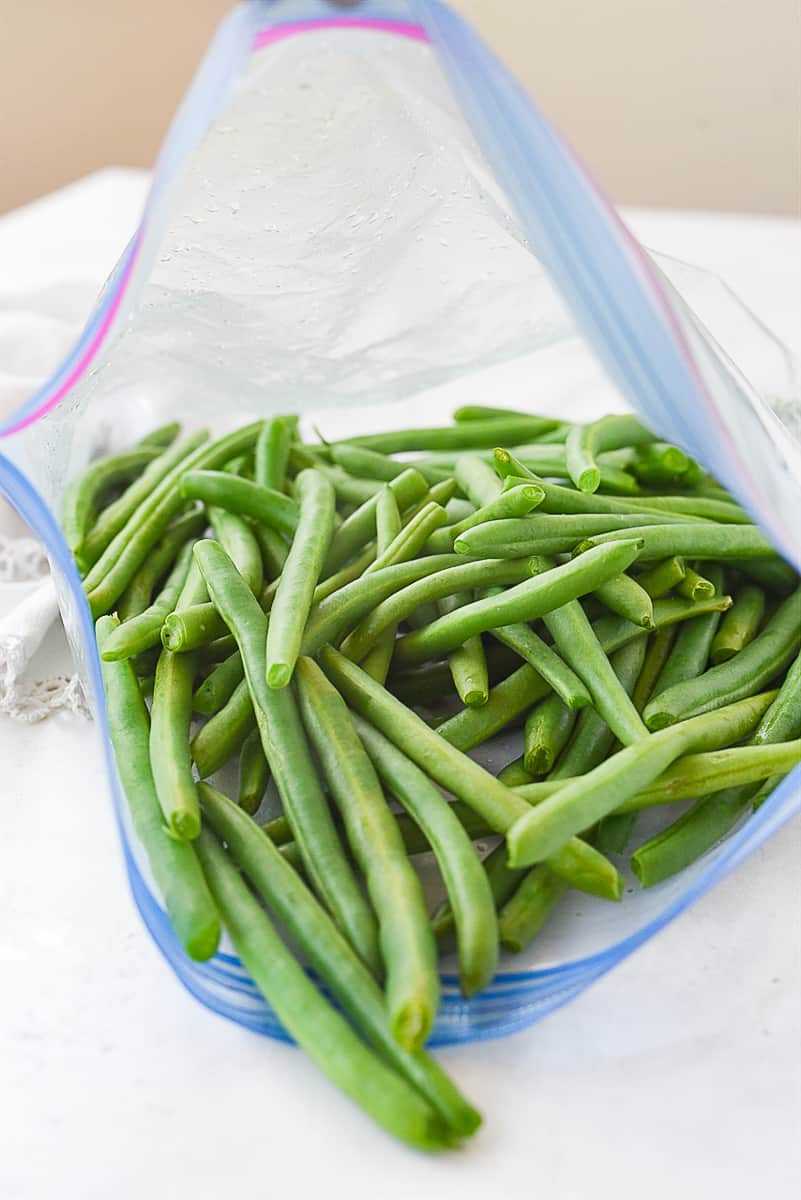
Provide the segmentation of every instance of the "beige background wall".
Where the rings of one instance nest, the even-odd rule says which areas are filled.
[[[801,0],[562,0],[548,5],[529,0],[454,0],[455,6],[478,25],[620,203],[798,214],[801,194]],[[26,0],[0,0],[0,211],[11,208],[104,164],[149,165],[171,114],[218,19],[231,6],[228,0]]]

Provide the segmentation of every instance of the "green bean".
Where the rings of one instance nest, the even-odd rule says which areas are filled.
[[[447,525],[455,524],[472,514],[475,510],[475,506],[468,500],[459,497],[455,497],[445,504],[447,519]]]
[[[678,483],[684,481],[693,464],[691,459],[678,447],[664,442],[652,442],[639,447],[632,460],[629,468],[640,482],[650,486]]]
[[[432,846],[429,839],[423,830],[406,811],[393,814],[408,856],[413,856],[432,852]],[[463,833],[467,835],[469,841],[492,836],[492,832],[483,819],[460,801],[455,801],[446,805],[457,820]],[[278,815],[259,826],[273,843],[279,846],[285,846],[292,842],[292,832],[285,817]],[[361,718],[352,715],[358,730],[362,726]],[[370,731],[377,737],[383,736],[369,726]],[[393,790],[387,782],[388,790]],[[415,765],[409,762],[410,769]],[[377,765],[376,770],[382,775]],[[428,781],[429,787],[434,786]]]
[[[674,556],[657,563],[652,567],[642,572],[636,577],[639,584],[654,599],[658,599],[676,587],[685,578],[686,570],[683,560]]]
[[[624,811],[607,814],[596,826],[593,843],[600,852],[606,855],[623,854],[630,842],[634,832],[638,817],[638,811]]]
[[[781,783],[785,777],[780,774],[776,774],[765,780],[750,800],[752,811],[755,812],[767,801],[775,790]]]
[[[271,575],[275,579],[280,575],[289,551],[288,545],[280,533],[273,529],[256,521],[252,527],[261,552],[265,573]]]
[[[622,803],[619,812],[634,812],[650,807],[693,799],[729,788],[758,783],[775,774],[786,774],[801,761],[801,739],[797,739],[755,746],[750,745],[685,755],[664,771],[651,785]]]
[[[579,715],[575,732],[550,774],[550,780],[559,780],[583,774],[603,762],[609,755],[615,742],[615,735],[595,708],[586,708]],[[620,684],[628,696],[632,693],[643,667],[646,650],[646,638],[638,638],[611,653],[610,663]],[[603,649],[607,649],[606,644],[602,642]]]
[[[505,844],[502,840],[482,861],[481,866],[492,896],[494,908],[499,909],[514,891],[523,873],[518,870],[514,871],[507,866]],[[436,938],[440,939],[451,933],[455,926],[455,915],[447,897],[432,913],[431,922]]]
[[[449,653],[447,659],[455,690],[462,703],[471,707],[481,706],[487,702],[489,691],[489,681],[488,668],[480,635],[468,639]],[[435,618],[470,602],[472,592],[465,592],[442,598],[435,607]]]
[[[319,895],[364,961],[377,972],[380,968],[376,923],[346,857],[335,828],[331,812],[319,782],[291,689],[272,689],[267,686],[264,669],[267,635],[267,619],[222,548],[211,541],[196,542],[195,554],[213,600],[237,640],[263,746],[280,797],[302,855],[305,871]]]
[[[201,533],[205,529],[206,517],[202,510],[193,510],[178,518],[167,530],[160,544],[138,570],[118,602],[117,609],[118,615],[122,621],[128,621],[144,612],[151,604],[153,590],[158,582],[175,561],[176,557],[187,541]]]
[[[524,738],[524,768],[533,775],[545,775],[550,771],[569,738],[575,724],[576,716],[575,711],[570,709],[555,695],[550,695],[535,707],[531,711],[526,720]]]
[[[365,570],[364,574],[372,574],[386,566],[414,558],[429,541],[432,533],[438,529],[446,519],[446,513],[442,506],[434,502],[429,502],[424,505],[398,532],[386,548],[378,554],[374,561]]]
[[[512,953],[518,953],[527,947],[541,930],[552,910],[567,888],[567,884],[550,870],[546,865],[542,864],[525,873],[521,881],[499,912],[498,919],[499,936],[503,948]]]
[[[162,623],[176,601],[191,564],[192,542],[185,542],[176,559],[172,569],[155,600],[146,610],[115,628],[105,640],[103,653],[109,662],[132,658],[159,644]]]
[[[444,1148],[452,1143],[455,1137],[432,1107],[405,1080],[368,1049],[340,1014],[328,1004],[288,948],[216,839],[207,831],[198,842],[198,852],[208,883],[239,958],[288,1032],[328,1077],[391,1134],[417,1148],[431,1150]]]
[[[652,691],[654,698],[677,683],[693,679],[703,674],[707,667],[711,645],[721,620],[721,613],[715,611],[692,618],[684,622],[679,631],[671,654],[655,682]],[[712,567],[716,582],[720,581],[722,587],[722,573],[719,567]]]
[[[508,787],[516,787],[533,782],[533,776],[525,769],[523,755],[511,761],[498,773],[497,778]]]
[[[420,667],[405,671],[390,673],[386,685],[391,692],[410,707],[430,705],[451,697],[452,677],[447,662],[426,663]],[[491,686],[503,679],[519,665],[519,660],[515,654],[499,644],[489,643],[485,650]]]
[[[561,657],[524,623],[514,623],[494,628],[488,631],[494,638],[513,650],[537,671],[569,708],[578,709],[590,703],[590,695],[583,683]],[[481,595],[487,597],[501,595],[501,589],[485,589]]]
[[[335,999],[368,1040],[434,1107],[459,1136],[469,1136],[480,1125],[480,1118],[434,1061],[422,1051],[409,1052],[401,1048],[389,1032],[383,995],[375,981],[322,907],[284,859],[258,831],[250,820],[219,792],[205,784],[200,787],[204,815],[220,837],[228,844],[230,851],[315,971],[330,989]]]
[[[524,802],[477,763],[450,745],[415,714],[330,645],[320,651],[321,665],[350,706],[377,728],[434,780],[464,801],[497,832],[502,833],[529,810]],[[574,837],[548,862],[554,870],[570,879],[574,886],[599,894],[617,898],[622,894],[622,880],[612,864],[579,839]]]
[[[179,434],[181,429],[180,423],[176,421],[168,423],[155,429],[137,441],[137,446],[146,447],[167,448],[173,443]]]
[[[718,525],[707,524],[638,526],[621,531],[613,531],[590,537],[579,543],[576,552],[580,553],[594,547],[623,539],[637,539],[641,541],[640,558],[644,560],[667,557],[674,554],[683,556],[729,560],[775,557],[775,552],[770,543],[757,527],[748,525]]]
[[[624,572],[600,585],[595,591],[596,596],[606,608],[648,630],[654,629],[652,600],[648,593],[642,588],[636,580]]]
[[[468,636],[519,621],[531,621],[565,605],[595,588],[627,567],[637,554],[637,543],[617,543],[617,547],[627,546],[622,554],[600,554],[590,562],[583,556],[551,569],[508,589],[503,594],[476,601],[440,618],[425,629],[407,635],[399,644],[396,654],[398,664],[413,664],[447,651],[458,645]],[[571,570],[572,566],[584,560],[587,570],[580,572]],[[497,582],[485,577],[483,583]],[[581,676],[574,661],[571,666]],[[567,657],[562,646],[562,657]]]
[[[161,454],[157,447],[140,447],[126,453],[105,457],[90,464],[83,474],[69,484],[65,490],[62,508],[62,530],[68,545],[73,554],[78,554],[95,520],[104,498],[116,486],[139,475],[145,467]]]
[[[710,656],[713,665],[717,665],[733,657],[748,645],[756,635],[763,618],[765,610],[765,596],[763,590],[755,585],[747,585],[736,593],[732,607],[724,617],[711,645]]]
[[[579,779],[568,783],[518,820],[507,833],[510,866],[522,866],[548,859],[566,840],[622,806],[627,799],[646,787],[677,758],[686,753],[714,749],[741,739],[751,730],[767,706],[763,695],[728,705],[719,711],[695,717],[627,746]]]
[[[189,746],[194,660],[189,656],[176,656],[165,650],[160,656],[156,667],[151,714],[149,749],[151,766],[157,795],[169,828],[176,837],[188,840],[196,838],[200,830],[200,818],[196,786],[192,774],[192,759]]]
[[[353,559],[345,566],[319,583],[315,589],[312,605],[316,606],[333,593],[353,582],[363,575],[367,567],[376,559],[376,542],[370,542],[357,557]]]
[[[542,503],[537,507],[542,514],[563,515],[587,513],[610,514],[629,514],[641,512],[662,512],[664,524],[673,523],[682,524],[718,521],[729,523],[749,523],[750,519],[738,505],[702,496],[640,496],[630,499],[584,493],[537,478],[537,482],[545,493]],[[496,460],[507,452],[497,449],[495,453]]]
[[[241,656],[237,650],[211,670],[211,671],[198,687],[193,695],[193,712],[209,717],[219,711],[231,696],[236,687],[243,679]]]
[[[639,847],[631,857],[631,866],[642,887],[653,886],[688,866],[724,837],[750,807],[754,787],[749,786],[726,789],[700,800],[675,822]]]
[[[182,477],[192,469],[213,468],[253,445],[258,425],[249,425],[199,448],[181,461],[160,482],[116,536],[95,564],[83,584],[94,614],[110,607],[119,597],[148,553],[160,538],[173,517],[186,506],[180,487]],[[230,483],[248,483],[231,476],[222,476]]]
[[[596,454],[623,446],[640,445],[654,440],[654,436],[633,416],[610,415],[585,425],[575,425],[570,428],[565,445],[568,470],[575,485],[581,492],[592,493],[597,491],[600,483],[600,474],[596,461]]]
[[[302,718],[344,822],[348,842],[363,876],[378,920],[380,943],[386,974],[387,1007],[393,1036],[409,1050],[421,1047],[431,1031],[439,1000],[435,941],[428,922],[421,884],[408,860],[402,838],[384,796],[375,769],[359,739],[344,701],[317,665],[310,658],[300,658],[297,667],[297,687]]]
[[[648,641],[643,666],[632,694],[632,703],[640,714],[654,691],[655,686],[671,656],[676,636],[675,626],[667,626],[656,631]]]
[[[291,427],[283,417],[279,416],[264,421],[257,437],[254,453],[254,472],[255,482],[261,486],[279,492],[284,488],[292,435]]]
[[[626,746],[647,736],[647,730],[625,688],[621,684],[595,632],[578,601],[571,601],[553,612],[545,614],[544,620],[558,650],[583,680],[591,695],[594,706],[621,742]]]
[[[233,654],[236,649],[236,642],[231,634],[226,634],[199,648],[197,654],[201,666],[222,662]]]
[[[724,612],[732,605],[731,596],[717,596],[701,601],[691,601],[680,598],[668,597],[654,602],[654,625],[656,630],[680,623],[710,612]],[[636,638],[644,638],[647,631],[617,616],[600,617],[594,624],[596,633],[608,654]]]
[[[693,600],[710,597],[716,594],[716,588],[714,583],[699,574],[690,567],[685,567],[685,577],[677,584],[676,589],[677,594]]]
[[[527,553],[542,554],[568,553],[585,540],[598,534],[616,531],[623,537],[628,529],[651,525],[663,528],[661,514],[609,514],[541,515],[537,512],[533,516],[495,520],[471,527],[454,539],[453,548],[459,553],[477,556],[500,557],[516,557]]]
[[[430,538],[427,547],[429,553],[448,552],[453,548],[455,539],[468,529],[476,525],[505,518],[519,518],[530,512],[542,498],[542,491],[537,484],[525,484],[502,493],[489,503],[478,509],[462,520],[441,530]]]
[[[649,702],[644,712],[644,718],[649,729],[659,729],[715,709],[749,695],[776,677],[798,652],[801,641],[801,626],[799,619],[800,588],[780,606],[754,640],[733,658],[708,670],[696,678],[676,683],[662,691]]]
[[[258,730],[254,729],[246,738],[242,746],[239,763],[239,781],[238,802],[243,811],[251,815],[255,813],[259,808],[268,784],[270,775],[269,768],[262,746]]]
[[[237,456],[225,463],[222,469],[228,473],[249,478],[253,478],[253,457],[245,453]]]
[[[529,578],[536,565],[530,560],[465,561],[458,555],[436,555],[406,563],[396,564],[356,582],[319,605],[312,615],[304,644],[308,653],[315,653],[317,648],[326,641],[335,641],[347,628],[351,631],[343,646],[345,654],[362,659],[381,632],[390,625],[405,619],[419,606],[483,583],[518,583]],[[398,582],[392,587],[391,571]],[[453,645],[461,644],[459,637]]]
[[[487,740],[521,716],[535,703],[547,696],[550,690],[548,685],[532,667],[526,664],[492,688],[485,703],[476,707],[467,706],[437,726],[437,734],[459,750],[466,751]]]
[[[465,405],[456,409],[452,415],[452,420],[458,424],[479,420],[486,421],[501,418],[510,418],[529,417],[528,413],[518,409],[504,407],[475,405]],[[560,427],[561,423],[555,420],[550,423],[554,429]]]
[[[302,471],[296,478],[296,493],[300,509],[298,528],[279,582],[271,613],[267,636],[266,679],[270,688],[284,688],[291,680],[311,607],[313,595],[334,529],[335,495],[330,482],[318,471],[308,469]]]
[[[334,535],[324,568],[323,577],[327,578],[347,563],[349,559],[362,550],[366,544],[375,538],[377,494],[366,501],[347,518]],[[429,491],[425,478],[410,466],[388,484],[395,496],[402,513]]]
[[[230,475],[218,470],[190,470],[184,476],[179,487],[182,497],[201,499],[206,504],[226,509],[230,512],[250,517],[283,534],[294,535],[298,523],[299,511],[295,501],[281,492],[267,488],[253,481]]]
[[[466,450],[490,448],[500,442],[513,446],[525,441],[535,440],[539,435],[555,428],[559,424],[555,420],[522,414],[517,416],[495,416],[489,419],[470,421],[455,425],[437,428],[406,429],[384,433],[363,435],[342,440],[346,443],[370,449],[386,454],[392,454],[418,450]]]
[[[110,734],[118,772],[135,832],[144,849],[154,879],[178,938],[189,956],[199,961],[213,957],[219,942],[221,924],[191,844],[170,836],[165,829],[162,812],[156,793],[149,757],[149,721],[147,711],[132,665],[127,661],[109,662],[100,657]],[[108,636],[116,627],[116,619],[107,615],[97,622],[97,636],[101,657]]]
[[[463,454],[456,459],[454,473],[459,486],[466,497],[478,508],[489,504],[498,497],[501,491],[501,485],[493,469],[478,456],[473,454]]]
[[[757,745],[787,740],[801,735],[801,656],[798,656],[790,667],[775,700],[764,716],[754,735],[754,741]]]
[[[206,431],[200,431],[179,444],[171,447],[154,459],[120,496],[100,514],[81,545],[77,548],[76,555],[82,568],[94,566],[131,518],[137,514],[153,493],[173,472],[182,462],[191,457],[208,438]]]
[[[376,513],[376,550],[379,557],[384,555],[402,529],[402,521],[396,498],[390,488],[385,487],[378,498]],[[395,627],[390,626],[384,632],[368,655],[364,663],[364,669],[381,684],[385,682],[394,650],[396,631]],[[351,448],[357,453],[373,454],[371,451],[360,452],[357,448]]]
[[[226,627],[215,607],[210,601],[165,614],[159,635],[164,648],[174,653],[188,653],[212,642],[226,633]]]
[[[331,443],[330,450],[332,461],[354,476],[374,481],[378,480],[386,482],[395,478],[405,469],[406,464],[396,461],[382,453],[347,443]],[[415,467],[419,470],[419,465],[415,463]]]
[[[468,834],[455,812],[428,777],[396,747],[365,721],[356,717],[356,729],[383,783],[408,812],[423,832],[434,853],[442,875],[456,926],[462,994],[468,997],[480,991],[491,982],[497,966],[497,931],[493,899],[487,878],[475,853]]]
[[[241,678],[228,699],[210,719],[201,727],[192,740],[190,749],[192,757],[201,778],[207,778],[227,763],[240,749],[246,738],[256,726],[256,719],[253,705],[246,681]]]
[[[251,526],[239,516],[222,508],[212,507],[209,511],[209,520],[215,535],[233,561],[249,588],[254,594],[258,594],[263,582],[263,570],[261,553],[258,542]]]

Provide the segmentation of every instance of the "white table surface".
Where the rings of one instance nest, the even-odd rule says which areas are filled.
[[[250,1034],[202,1009],[177,983],[141,925],[127,888],[93,726],[63,715],[29,728],[0,717],[0,848],[0,1195],[6,1200],[173,1200],[212,1200],[235,1195],[443,1200],[543,1192],[556,1200],[607,1200],[635,1190],[653,1200],[796,1196],[801,1182],[801,823],[796,821],[679,920],[569,1006],[514,1038],[444,1051],[440,1058],[486,1115],[484,1131],[465,1152],[433,1161],[398,1147],[338,1096],[296,1050]],[[146,185],[143,174],[109,172],[0,220],[0,309],[27,291],[32,305],[57,274],[66,281],[64,338],[129,235]],[[631,225],[648,245],[719,272],[787,343],[801,344],[801,222],[661,212],[631,212]],[[47,653],[65,655],[54,634]]]

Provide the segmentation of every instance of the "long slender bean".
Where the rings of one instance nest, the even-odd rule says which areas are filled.
[[[652,599],[636,580],[625,573],[623,573],[608,580],[595,589],[595,595],[608,609],[644,628],[650,630],[654,628],[653,609]]]
[[[378,497],[376,513],[376,550],[378,556],[384,555],[402,529],[402,521],[395,494],[386,486]],[[364,662],[364,669],[381,684],[385,682],[394,650],[397,627],[389,626],[378,640]],[[350,448],[356,453],[360,453],[358,448]],[[372,454],[372,451],[362,451],[361,453]]]
[[[673,556],[655,564],[637,576],[637,581],[648,593],[654,599],[658,599],[675,588],[684,579],[686,572],[686,568],[683,559]]]
[[[331,1007],[290,952],[259,903],[212,834],[206,831],[198,841],[198,853],[210,888],[241,961],[289,1033],[326,1075],[386,1130],[411,1145],[428,1150],[445,1148],[455,1140],[444,1121],[413,1087],[365,1046],[343,1017]]]
[[[650,730],[661,729],[678,721],[720,708],[722,704],[750,695],[759,688],[771,682],[798,653],[801,642],[801,587],[793,595],[783,602],[754,640],[732,659],[708,670],[694,679],[674,684],[654,697],[644,710],[644,718]]]
[[[673,555],[695,558],[705,558],[729,561],[743,559],[776,558],[776,553],[769,541],[755,525],[717,525],[710,523],[689,525],[643,525],[620,531],[612,531],[590,537],[579,543],[577,552],[624,539],[638,538],[642,543],[639,556],[642,560],[659,559]]]
[[[564,660],[525,623],[515,623],[494,628],[488,632],[501,643],[513,650],[539,673],[569,708],[578,709],[590,703],[590,696],[584,684]],[[481,594],[486,597],[501,595],[500,589],[484,589]]]
[[[433,779],[462,799],[484,818],[493,830],[503,833],[529,809],[524,802],[477,763],[450,745],[424,722],[343,655],[329,645],[320,651],[321,665],[350,706],[382,732]],[[616,899],[622,894],[622,879],[611,863],[578,838],[572,838],[548,861],[554,870],[582,890]]]
[[[348,444],[363,447],[387,454],[419,450],[466,450],[490,448],[501,442],[513,446],[522,442],[535,440],[540,435],[556,428],[559,422],[552,419],[521,414],[516,416],[494,416],[488,419],[471,421],[446,427],[432,428],[406,429],[384,433],[370,434],[343,439]]]
[[[164,828],[164,819],[155,788],[149,757],[149,717],[132,665],[127,661],[108,661],[100,658],[111,739],[118,771],[135,832],[145,851],[152,874],[178,938],[189,956],[197,960],[210,959],[216,951],[220,936],[219,917],[191,844],[170,836]],[[98,643],[102,653],[106,639],[117,625],[115,617],[105,616],[97,622]]]
[[[801,654],[791,665],[775,700],[764,716],[754,734],[754,743],[759,744],[768,744],[774,742],[787,740],[801,735]]]
[[[376,924],[344,852],[315,770],[291,689],[269,689],[263,668],[266,656],[267,619],[223,549],[214,542],[202,541],[196,543],[194,552],[213,600],[237,640],[265,754],[300,851],[307,875],[336,920],[365,962],[375,971],[381,970]]]
[[[509,589],[500,596],[475,601],[439,619],[427,628],[408,635],[400,643],[395,655],[399,664],[413,664],[447,651],[460,644],[466,637],[518,621],[529,621],[562,607],[578,597],[594,590],[599,584],[616,575],[633,561],[638,551],[637,542],[616,544],[626,548],[621,555],[599,555],[590,561],[581,556],[561,566],[554,567]],[[586,568],[582,573],[570,569],[583,561]],[[570,663],[577,674],[576,663]]]
[[[312,659],[300,658],[297,667],[297,688],[303,720],[344,823],[348,842],[363,875],[379,925],[380,944],[386,973],[387,1002],[392,1033],[406,1049],[420,1048],[429,1035],[438,1006],[439,992],[434,938],[429,925],[420,881],[410,864],[397,825],[385,799],[375,769],[356,732],[344,700]]]
[[[479,706],[467,706],[437,726],[437,733],[452,745],[463,751],[471,749],[492,737],[524,714],[534,704],[548,696],[550,689],[542,677],[529,664],[523,664],[520,668],[492,688],[485,703]]]
[[[200,831],[200,818],[196,786],[192,774],[192,760],[189,743],[194,661],[189,655],[179,656],[163,650],[156,667],[151,714],[150,743],[150,759],[157,795],[169,828],[175,836],[187,840],[195,839]]]
[[[173,564],[186,542],[201,533],[205,529],[206,517],[202,510],[188,512],[177,519],[167,530],[160,544],[138,570],[118,602],[117,611],[120,620],[127,621],[143,613],[151,604],[156,584]]]
[[[728,705],[720,710],[692,718],[628,746],[573,783],[568,783],[521,818],[507,833],[510,866],[523,866],[546,859],[571,837],[622,806],[627,799],[642,790],[681,755],[701,750],[715,749],[743,738],[756,724],[770,699],[762,695]]]
[[[231,512],[252,518],[283,534],[294,535],[299,519],[298,503],[283,493],[263,486],[253,481],[228,474],[224,471],[192,469],[185,474],[180,485],[181,495],[185,498],[201,499],[206,504],[226,509]]]
[[[367,722],[357,716],[356,729],[382,781],[420,827],[433,851],[441,871],[456,927],[462,993],[468,997],[480,991],[491,981],[497,967],[497,931],[493,899],[487,878],[476,856],[468,834],[452,806],[447,803],[435,785],[407,756]]]
[[[62,530],[72,553],[78,555],[104,499],[114,487],[139,475],[143,469],[163,452],[155,446],[141,446],[128,452],[102,458],[90,464],[83,474],[71,482],[65,490],[62,506]]]
[[[533,708],[526,720],[524,736],[524,763],[526,770],[535,776],[547,774],[553,767],[555,762],[571,735],[576,719],[575,711],[568,708],[557,695],[551,695]]]
[[[499,938],[504,949],[512,953],[518,953],[525,949],[542,929],[552,910],[567,889],[567,884],[550,870],[544,863],[526,872],[519,884],[503,905],[498,916]]]
[[[162,449],[169,447],[175,440],[180,433],[181,427],[180,422],[174,421],[165,424],[151,431],[143,437],[137,443],[138,446],[149,447],[156,447]]]
[[[410,1052],[403,1049],[392,1036],[387,1023],[384,998],[377,984],[324,909],[282,856],[254,826],[251,820],[217,790],[202,783],[200,790],[204,817],[227,844],[233,857],[240,865],[315,971],[329,988],[337,1001],[369,1041],[436,1109],[459,1136],[469,1136],[480,1125],[480,1117],[435,1062],[423,1051]]]
[[[192,561],[192,543],[186,541],[176,559],[170,574],[165,581],[159,594],[150,606],[138,615],[123,623],[109,634],[104,643],[103,656],[109,661],[133,658],[158,645],[163,622],[178,598]]]
[[[275,491],[282,491],[285,483],[287,466],[292,438],[292,430],[290,425],[283,417],[279,416],[264,421],[259,432],[254,449],[254,477],[257,484]]]
[[[206,431],[200,431],[181,442],[168,448],[146,467],[142,474],[135,479],[118,499],[104,509],[77,550],[77,557],[82,568],[93,567],[131,518],[137,514],[153,493],[174,471],[183,462],[190,458],[208,439]],[[96,581],[101,577],[98,573]]]
[[[318,471],[309,468],[297,475],[295,494],[300,507],[299,523],[287,560],[281,575],[271,612],[266,645],[266,677],[269,688],[282,688],[290,682],[298,656],[314,593],[334,528],[335,494],[330,482]]]
[[[631,697],[634,707],[641,713],[654,691],[655,686],[671,655],[676,637],[676,626],[667,626],[656,631],[648,641],[643,666]]]
[[[258,811],[270,778],[269,766],[265,757],[258,730],[254,729],[246,738],[242,746],[239,763],[239,779],[238,802],[243,811],[251,815]]]
[[[352,513],[342,524],[334,535],[323,569],[323,579],[333,574],[375,537],[377,500],[377,493]],[[395,494],[399,509],[403,512],[429,492],[428,484],[424,477],[411,466],[387,484]]]
[[[500,494],[488,504],[481,507],[460,521],[445,528],[432,535],[427,545],[428,553],[447,552],[453,549],[455,539],[472,527],[487,522],[508,518],[513,519],[522,517],[536,507],[543,497],[542,489],[535,483],[518,486]]]
[[[256,719],[253,704],[246,681],[241,678],[228,699],[194,736],[190,748],[192,757],[201,778],[206,778],[212,775],[229,761],[240,749],[248,735],[256,728]]]
[[[469,528],[454,540],[453,547],[458,553],[475,556],[515,557],[521,554],[568,553],[585,540],[599,534],[612,531],[624,536],[627,530],[634,527],[640,528],[651,525],[663,528],[661,514],[633,513],[629,515],[597,513],[557,515],[536,513],[527,517],[492,520]]]
[[[501,491],[500,481],[491,467],[475,454],[462,454],[455,460],[454,473],[459,486],[466,497],[478,508],[488,505],[498,497]]]
[[[633,416],[625,415],[610,415],[584,425],[572,425],[565,444],[567,465],[571,478],[580,492],[595,493],[600,485],[600,473],[596,461],[596,455],[606,450],[616,449],[622,446],[640,445],[654,440],[654,435]]]

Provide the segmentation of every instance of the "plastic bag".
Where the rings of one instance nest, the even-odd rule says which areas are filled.
[[[443,5],[426,0],[339,6],[306,0],[243,3],[223,23],[166,139],[143,220],[74,351],[47,385],[1,429],[0,488],[46,543],[58,582],[62,615],[100,722],[132,888],[147,925],[179,977],[205,1004],[257,1030],[284,1035],[233,954],[221,952],[209,964],[190,963],[175,940],[128,825],[110,752],[92,624],[57,518],[64,485],[101,448],[121,446],[170,418],[223,430],[254,416],[295,409],[331,436],[404,423],[439,423],[457,403],[501,403],[580,419],[633,405],[659,433],[681,444],[727,485],[795,566],[801,563],[797,514],[801,509],[798,376],[787,354],[732,297],[713,308],[722,330],[713,338],[689,306],[707,295],[708,276],[645,254],[541,115],[466,25]],[[559,912],[528,953],[505,961],[493,985],[477,999],[462,1001],[455,972],[443,974],[444,999],[434,1041],[459,1041],[509,1032],[561,1004],[625,956],[740,861],[799,807],[798,770],[743,827],[683,874],[614,906],[585,897]],[[720,343],[743,352],[743,373]],[[495,743],[496,768],[512,753]]]

